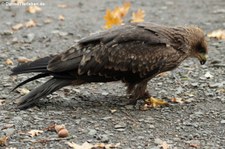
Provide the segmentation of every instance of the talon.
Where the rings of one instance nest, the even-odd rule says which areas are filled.
[[[151,97],[145,100],[145,104],[149,107],[157,108],[158,107],[165,106],[169,105],[169,103],[161,99]]]

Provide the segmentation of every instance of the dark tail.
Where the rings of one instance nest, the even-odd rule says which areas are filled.
[[[11,90],[13,91],[19,87],[31,81],[48,76],[50,75],[50,73],[47,69],[48,63],[52,57],[53,56],[49,56],[47,57],[41,58],[32,62],[30,62],[19,65],[11,70],[12,71],[11,75],[15,75],[24,73],[39,72],[41,73],[39,74],[34,76],[20,83],[15,87]]]
[[[63,87],[71,84],[72,82],[71,80],[67,80],[63,79],[52,78],[40,86],[36,88],[26,95],[19,99],[18,106],[19,109],[26,109],[31,107],[35,105],[39,100],[40,99]]]
[[[31,107],[35,105],[39,100],[40,99],[63,87],[71,84],[73,80],[69,79],[65,79],[61,78],[60,80],[60,76],[58,73],[58,77],[54,77],[49,80],[40,86],[36,88],[26,95],[20,98],[18,104],[18,108],[21,109],[26,109]],[[37,72],[38,74],[18,84],[13,90],[31,81],[41,78],[51,75],[53,75],[51,71],[50,73],[47,68],[48,64],[52,57],[53,56],[51,56],[47,57],[41,58],[32,62],[30,62],[19,65],[16,67],[12,69],[12,74],[10,75],[15,75],[25,73]],[[62,74],[62,76],[64,75],[66,74]]]
[[[49,56],[47,57],[42,58],[35,60],[36,61],[26,63],[19,65],[11,70],[12,71],[11,75],[15,75],[24,73],[39,72],[44,73],[48,73],[47,67],[49,62],[53,56]]]

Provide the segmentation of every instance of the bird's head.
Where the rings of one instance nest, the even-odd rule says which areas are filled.
[[[191,49],[190,56],[193,57],[197,58],[200,62],[201,65],[205,64],[207,60],[208,56],[208,51],[207,42],[203,31],[199,28],[195,26],[193,26],[189,28],[189,35],[192,37],[188,38],[192,40],[190,41],[191,47]]]

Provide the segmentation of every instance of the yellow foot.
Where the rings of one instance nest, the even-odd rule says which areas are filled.
[[[149,109],[150,108],[155,108],[163,106],[168,106],[169,104],[169,103],[161,99],[151,97],[147,99],[146,98],[145,103],[142,109],[145,110]]]

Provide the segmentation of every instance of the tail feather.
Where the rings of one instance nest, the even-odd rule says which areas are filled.
[[[43,74],[39,74],[27,79],[24,81],[20,83],[11,90],[13,91],[19,87],[27,83],[40,78],[45,77],[50,75],[47,73],[41,73]]]
[[[36,88],[26,95],[19,99],[18,106],[19,109],[26,109],[34,106],[39,100],[40,99],[65,86],[71,85],[72,84],[72,80],[68,80],[62,79],[52,78],[40,86]]]
[[[52,56],[48,56],[48,57],[41,58],[32,62],[25,63],[17,66],[18,67],[13,68],[12,71],[11,75],[15,75],[25,73],[36,72],[40,72],[45,73],[43,72],[48,72],[47,67],[49,61],[51,60]]]

